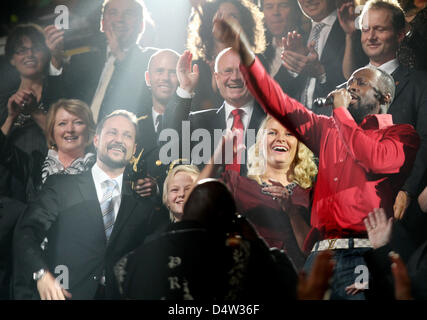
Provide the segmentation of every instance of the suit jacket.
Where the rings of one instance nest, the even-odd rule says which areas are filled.
[[[184,99],[179,97],[175,94],[169,103],[166,109],[164,118],[165,124],[168,128],[172,128],[176,130],[180,136],[180,144],[191,143],[191,150],[199,143],[189,140],[189,137],[183,134],[182,121],[190,121],[190,135],[197,129],[205,129],[209,132],[211,139],[211,153],[203,157],[204,161],[208,161],[211,157],[216,147],[215,142],[221,141],[221,139],[214,139],[214,133],[215,129],[221,129],[223,132],[226,128],[225,111],[225,105],[223,104],[220,108],[198,111],[190,113],[191,99]],[[266,116],[266,115],[262,108],[254,100],[254,106],[252,115],[247,129],[254,129],[256,134],[262,121]],[[244,164],[241,165],[241,174],[244,175],[247,173],[246,160]],[[247,159],[247,151],[251,145],[246,145],[245,155],[245,159]],[[186,159],[186,154],[183,152],[182,157]],[[252,143],[255,141],[247,141]]]
[[[93,299],[104,270],[106,279],[106,298],[118,298],[117,284],[112,269],[115,262],[125,254],[134,249],[143,242],[146,236],[156,230],[164,221],[161,216],[155,215],[150,201],[136,197],[125,183],[122,188],[122,198],[120,207],[108,244],[106,239],[101,211],[91,171],[79,175],[59,176],[49,176],[38,199],[29,205],[17,226],[14,239],[15,267],[17,274],[27,279],[34,272],[43,268],[51,271],[56,277],[55,268],[62,265],[68,267],[69,281],[69,292],[73,295],[73,299]],[[32,298],[31,293],[26,286],[15,280],[14,286],[16,298],[21,299]],[[45,236],[49,239],[47,250],[43,251],[40,246]]]
[[[345,82],[346,80],[342,72],[342,65],[345,49],[345,33],[340,24],[338,18],[337,18],[332,27],[322,52],[320,63],[324,66],[326,75],[326,82],[322,85],[319,80],[316,83],[313,95],[313,100],[320,97],[325,97],[339,85]],[[354,56],[356,59],[355,64],[358,68],[370,62],[364,53],[360,42],[360,38],[356,37],[353,45],[354,51]],[[290,82],[291,90],[291,96],[295,95],[299,101],[303,91],[308,77],[301,73],[294,81],[294,83]],[[332,113],[332,107],[313,107],[313,112],[330,116]]]
[[[142,48],[135,44],[129,50],[124,61],[116,61],[114,72],[106,90],[99,114],[98,119],[102,119],[106,115],[117,109],[125,109],[134,113],[138,116],[140,115],[144,104],[151,103],[151,95],[145,82],[145,71],[147,67],[149,59],[156,49],[152,48]],[[105,41],[92,51],[85,53],[73,56],[69,65],[65,66],[62,78],[68,91],[66,95],[70,98],[76,98],[84,101],[90,105],[95,94],[106,60],[106,43]]]
[[[409,192],[415,198],[422,190],[426,186],[427,146],[427,72],[411,70],[403,66],[399,66],[392,74],[396,85],[395,98],[387,112],[393,116],[393,122],[398,124],[401,123],[413,125],[420,137],[420,146],[411,173],[407,179],[402,189]]]
[[[139,135],[137,138],[137,150],[136,155],[139,155],[143,150],[141,158],[138,163],[138,171],[137,176],[142,177],[150,176],[157,180],[160,190],[166,176],[168,167],[161,162],[159,154],[161,146],[153,122],[152,112],[151,108],[144,113],[145,118],[140,118],[138,122],[139,128]],[[162,124],[159,124],[159,129],[162,128]]]

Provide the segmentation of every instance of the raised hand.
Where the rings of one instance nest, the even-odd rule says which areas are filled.
[[[355,9],[354,2],[350,1],[351,2],[347,2],[343,3],[337,11],[337,14],[339,22],[342,28],[347,35],[352,35],[356,30],[355,24],[355,20],[357,16],[355,13]]]
[[[287,36],[282,38],[282,42],[283,50],[292,51],[305,56],[309,53],[308,49],[303,43],[301,34],[294,30],[295,31],[289,32],[288,32]]]
[[[51,61],[54,66],[58,69],[62,67],[64,56],[64,30],[58,30],[54,25],[50,25],[46,27],[45,26],[44,31],[46,39],[46,44],[49,49],[51,53]]]
[[[243,31],[242,28],[236,19],[226,18],[221,17],[219,14],[216,14],[214,18],[213,30],[212,31],[214,39],[228,47],[232,47],[232,49],[240,55],[242,62],[247,66],[251,65],[255,58],[255,55],[252,51],[246,36]]]
[[[394,207],[393,205],[394,217],[397,219],[402,219],[406,211],[410,204],[411,200],[406,192],[401,190],[398,193],[395,200]]]
[[[116,34],[112,29],[112,27],[109,23],[109,25],[104,25],[104,32],[107,38],[108,43],[111,50],[114,56],[120,61],[124,59],[126,55],[122,48],[121,49],[120,41]]]
[[[190,93],[194,92],[194,88],[195,89],[198,82],[199,76],[199,69],[197,64],[195,64],[192,69],[191,63],[192,59],[192,54],[187,49],[181,56],[178,61],[177,66],[177,77],[181,88]]]
[[[384,209],[378,208],[368,214],[367,218],[364,219],[364,223],[367,231],[370,242],[374,249],[381,247],[387,244],[390,240],[392,229],[393,218],[387,219]]]

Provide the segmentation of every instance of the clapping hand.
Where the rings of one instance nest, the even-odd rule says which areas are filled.
[[[308,49],[303,43],[301,34],[294,30],[293,32],[288,32],[287,36],[282,38],[282,42],[283,50],[292,51],[305,56],[309,54]]]

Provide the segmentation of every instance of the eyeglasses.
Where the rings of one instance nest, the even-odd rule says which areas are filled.
[[[227,77],[232,75],[236,73],[236,74],[240,74],[240,69],[238,68],[227,68],[224,70],[222,70],[218,72],[219,74],[223,76],[227,76]]]
[[[21,46],[16,49],[14,53],[18,55],[25,55],[31,51],[33,53],[38,53],[44,50],[43,49],[41,46],[35,46],[31,48],[25,47],[26,46]]]

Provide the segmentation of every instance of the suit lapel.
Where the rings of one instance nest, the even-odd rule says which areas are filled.
[[[104,223],[102,218],[102,214],[98,199],[94,182],[91,170],[84,173],[79,177],[78,186],[83,199],[89,202],[93,202],[93,209],[87,214],[93,219],[95,227],[99,229],[98,233],[101,229],[104,236],[106,241],[105,231],[104,227]]]
[[[344,44],[345,43],[340,40],[344,40],[345,37],[344,32],[341,27],[337,18],[332,27],[322,52],[322,55],[320,59],[321,63],[325,63],[326,58],[327,59],[336,59],[338,53],[344,48]]]
[[[137,202],[132,193],[129,186],[126,182],[123,182],[122,191],[122,197],[120,206],[119,211],[116,218],[112,232],[110,237],[109,244],[113,243],[125,225],[128,219],[132,214],[137,203]]]
[[[250,129],[255,129],[257,132],[262,121],[266,116],[266,115],[261,106],[256,102],[254,102],[254,106],[253,111],[248,127]]]
[[[226,128],[226,124],[225,107],[225,103],[223,103],[221,107],[216,111],[216,117],[215,121],[212,121],[213,126],[216,127],[213,129],[220,129],[224,131]],[[213,131],[214,130],[210,131],[213,132]]]
[[[142,120],[140,122],[142,126],[141,129],[141,145],[140,147],[144,148],[144,153],[148,153],[153,149],[157,147],[157,135],[154,127],[152,113],[151,108],[146,114],[147,118]]]
[[[408,69],[400,65],[392,74],[392,76],[395,82],[396,87],[395,94],[395,99],[400,93],[406,85],[408,82],[410,73]]]

